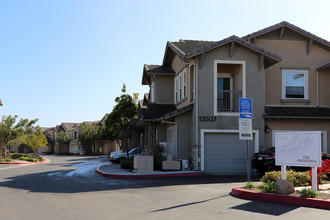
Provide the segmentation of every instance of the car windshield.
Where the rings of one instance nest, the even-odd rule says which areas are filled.
[[[129,152],[129,153],[134,154],[138,154],[142,152],[142,148],[138,147],[140,148],[135,148],[130,151]]]
[[[271,154],[275,153],[275,147],[270,147],[272,148],[267,148],[263,150],[260,151],[260,153],[265,154]]]

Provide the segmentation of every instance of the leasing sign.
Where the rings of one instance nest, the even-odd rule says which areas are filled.
[[[302,131],[300,132],[279,132],[275,133],[275,159],[276,165],[296,166],[307,167],[322,167],[321,150],[321,131]]]

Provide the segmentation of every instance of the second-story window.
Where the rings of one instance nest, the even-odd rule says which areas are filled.
[[[287,70],[283,69],[282,72],[282,98],[285,99],[308,99],[308,71],[306,70]]]
[[[177,103],[179,101],[178,92],[178,79],[176,76],[175,81],[175,102]]]
[[[187,95],[187,74],[185,68],[183,71],[183,97],[184,99]]]
[[[176,103],[182,100],[187,97],[187,74],[185,69],[177,75],[175,79],[175,101]]]

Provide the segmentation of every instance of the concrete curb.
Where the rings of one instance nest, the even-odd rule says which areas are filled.
[[[100,166],[96,168],[95,172],[100,175],[105,177],[118,178],[132,178],[130,179],[137,178],[153,178],[170,177],[189,176],[197,176],[201,175],[200,172],[174,173],[155,174],[133,174],[135,173],[129,174],[113,174],[104,172],[99,169],[102,166]]]
[[[282,195],[267,193],[263,193],[252,191],[246,190],[239,187],[234,187],[231,192],[230,195],[244,199],[251,200],[255,200],[269,202],[282,203],[300,206],[318,208],[326,209],[330,209],[330,200],[325,200],[309,198],[298,197],[292,196]]]
[[[50,160],[46,158],[45,159],[45,160],[41,162],[0,162],[0,164],[10,164],[19,165],[34,164],[43,164],[50,163]]]

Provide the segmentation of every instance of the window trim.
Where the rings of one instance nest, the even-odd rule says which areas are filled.
[[[282,76],[282,100],[308,100],[309,85],[308,81],[309,74],[309,70],[305,69],[287,69],[283,68],[282,70],[281,68]],[[286,74],[304,74],[304,98],[287,98],[286,95]]]
[[[214,60],[214,86],[213,90],[214,94],[214,99],[213,103],[214,107],[214,116],[239,116],[239,112],[218,112],[217,109],[217,79],[218,75],[217,70],[217,65],[220,64],[238,64],[242,65],[242,98],[246,98],[246,61],[238,60]]]
[[[175,95],[174,93],[175,98],[175,102],[176,104],[183,100],[187,98],[187,72],[185,67],[179,74],[178,73],[174,80],[175,86]]]

